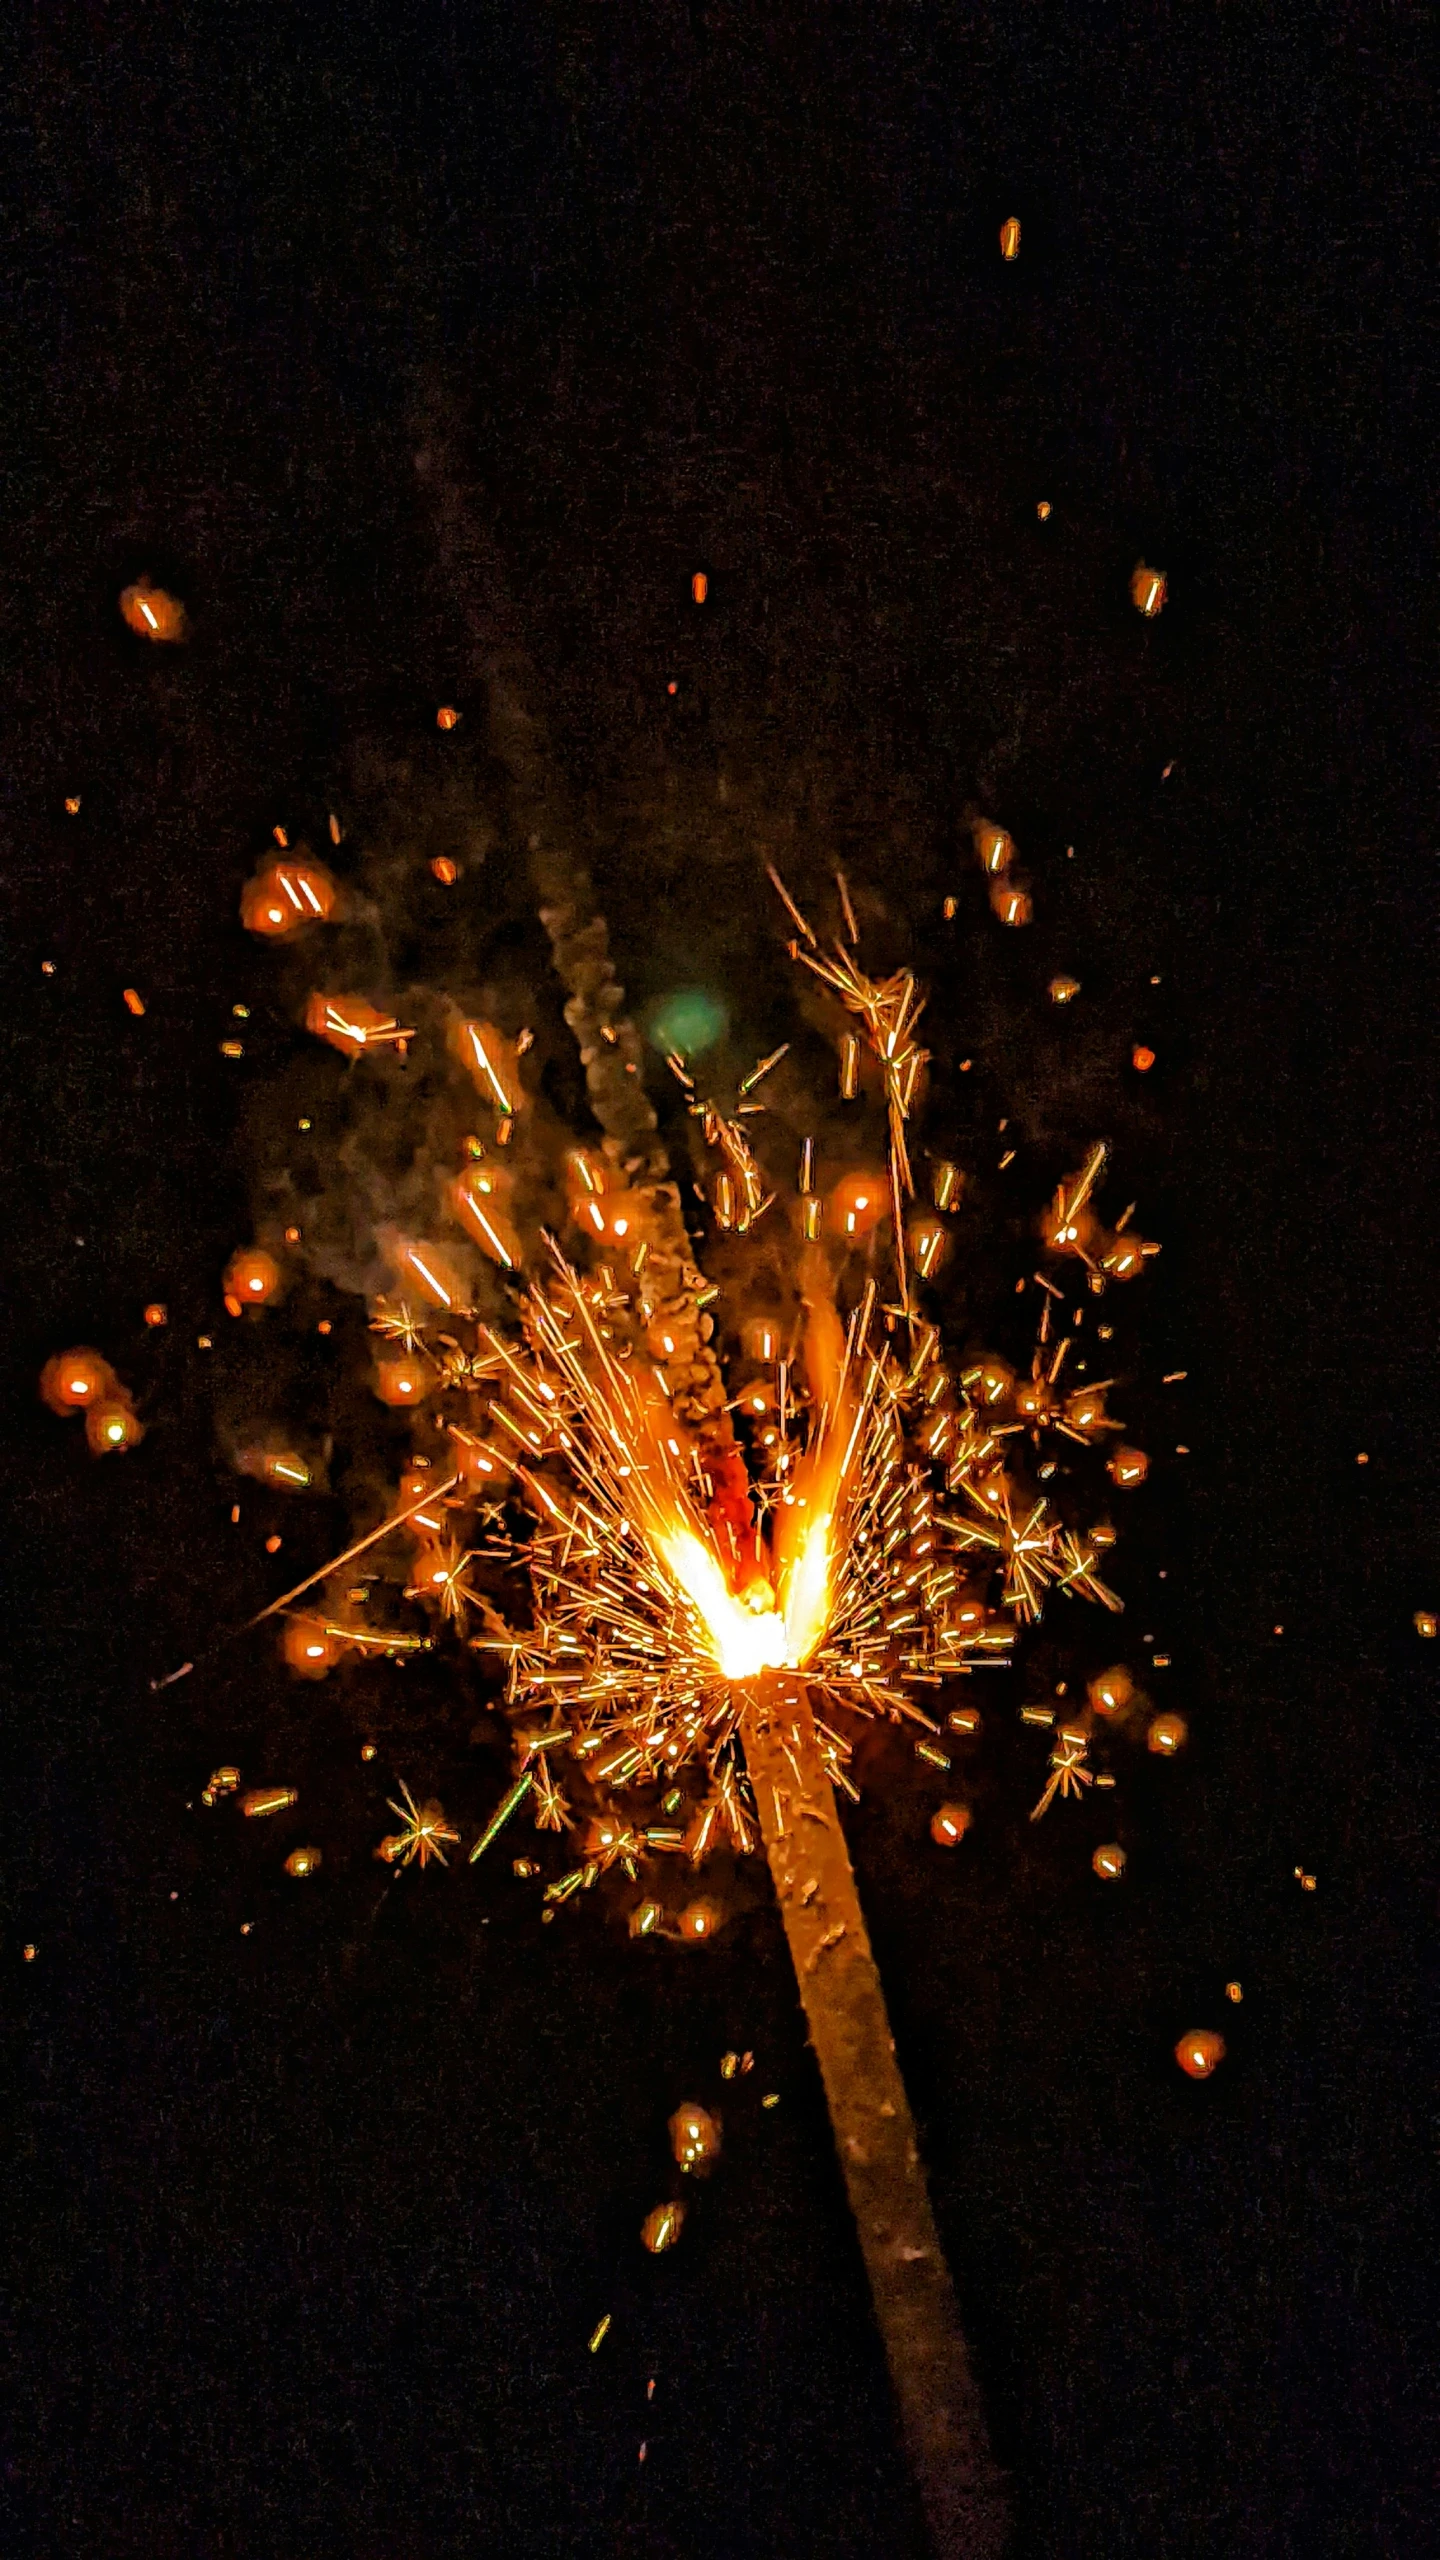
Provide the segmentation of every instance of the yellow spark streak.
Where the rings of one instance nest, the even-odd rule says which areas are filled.
[[[407,1250],[406,1258],[432,1292],[439,1304],[448,1310],[453,1310],[455,1301],[443,1283],[424,1261],[418,1248],[412,1245]]]
[[[461,1481],[457,1472],[409,1508],[387,1520],[258,1613],[246,1626],[251,1627],[280,1612],[320,1581],[349,1562],[397,1528],[412,1520],[432,1502],[439,1500]]]
[[[467,1023],[464,1036],[479,1074],[488,1085],[500,1110],[507,1115],[513,1114],[515,1106],[487,1050],[476,1025]]]
[[[739,1089],[741,1093],[747,1095],[752,1092],[788,1052],[791,1044],[787,1041],[765,1057],[741,1083]]]
[[[818,948],[816,936],[794,902],[774,865],[767,863],[767,875],[794,923],[812,948]]]

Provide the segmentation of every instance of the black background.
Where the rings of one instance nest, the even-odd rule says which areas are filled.
[[[763,1875],[709,1951],[634,1946],[593,1906],[543,1929],[508,1867],[391,1880],[368,1859],[392,1777],[440,1787],[469,1835],[504,1778],[458,1686],[414,1672],[295,1696],[257,1638],[157,1694],[148,1683],[324,1553],[341,1506],[288,1511],[273,1564],[261,1498],[227,1471],[213,1416],[244,1384],[216,1284],[248,1221],[253,1142],[237,1129],[299,1050],[274,966],[235,922],[237,892],[276,823],[461,830],[468,915],[556,1017],[484,751],[480,654],[502,627],[528,644],[635,1002],[697,977],[725,994],[742,1063],[790,1028],[757,844],[810,888],[845,861],[881,939],[931,978],[937,1098],[982,1186],[956,1321],[1014,1351],[1022,1217],[1095,1133],[1166,1250],[1125,1321],[1127,1415],[1157,1462],[1114,1574],[1193,1728],[1182,1763],[1126,1769],[1124,1889],[1095,1885],[1091,1810],[1024,1819],[1042,1762],[995,1691],[965,1853],[941,1859],[914,1766],[881,1753],[850,1833],[967,2320],[1029,2556],[1410,2553],[1427,2540],[1429,2041],[1419,1988],[1436,1895],[1428,1791],[1434,1660],[1410,1616],[1435,1605],[1430,508],[1421,491],[1429,256],[1421,11],[732,7],[124,11],[52,6],[18,45],[7,135],[3,649],[10,1487],[3,1964],[7,2078],[22,2094],[5,2454],[8,2547],[55,2554],[904,2554],[917,2546],[828,2132]],[[670,2259],[644,2259],[635,2228],[667,2183],[664,2118],[682,2095],[717,2101],[726,2045],[758,2057],[724,2095],[727,2159]],[[96,1341],[143,1400],[144,1448],[99,1467],[33,1396],[46,1355]],[[972,802],[1013,826],[1036,884],[1037,922],[1011,937],[990,919],[961,821]],[[284,1836],[189,1809],[216,1760],[300,1779],[307,1822]],[[130,639],[114,597],[143,568],[186,596],[193,638],[172,653]],[[1224,2071],[1192,2087],[1170,2049],[1191,2024],[1225,2027]],[[1142,553],[1172,580],[1153,626],[1126,599]],[[328,1864],[312,1886],[279,1875],[283,1847],[314,1831]],[[404,931],[442,928],[417,854]],[[1086,990],[1064,1016],[1042,994],[1060,966]]]

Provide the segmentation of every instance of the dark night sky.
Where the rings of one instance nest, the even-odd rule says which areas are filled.
[[[264,1097],[301,1047],[235,900],[276,819],[311,830],[338,801],[378,837],[469,832],[468,935],[559,1020],[485,753],[480,657],[502,628],[528,646],[635,1004],[690,976],[724,990],[744,1060],[790,1027],[756,845],[806,881],[843,859],[894,953],[931,979],[938,1096],[968,1161],[1013,1114],[1028,1205],[1102,1132],[1164,1253],[1128,1323],[1135,1382],[1120,1405],[1158,1459],[1117,1568],[1128,1629],[1167,1643],[1192,1748],[1126,1784],[1124,1893],[1094,1885],[1083,1822],[1025,1822],[1035,1761],[994,1710],[965,1857],[939,1859],[914,1767],[883,1753],[850,1834],[969,2331],[1018,2509],[1017,2560],[1416,2553],[1433,2527],[1428,1960],[1438,1892],[1428,1783],[1435,1660],[1410,1618],[1435,1607],[1433,553],[1422,476],[1433,368],[1423,11],[698,6],[136,10],[55,2],[18,44],[5,131],[3,789],[10,1053],[3,1086],[12,1511],[0,1957],[5,2079],[20,2095],[2,2471],[7,2550],[128,2560],[576,2553],[840,2560],[918,2553],[854,2244],[764,1876],[714,1949],[636,1948],[595,1908],[541,1930],[507,1869],[388,1881],[368,1856],[391,1772],[439,1786],[468,1833],[504,1777],[467,1693],[421,1672],[297,1698],[253,1639],[157,1698],[148,1681],[279,1587],[215,1438],[242,1354],[196,1351],[248,1206]],[[758,2063],[726,2096],[727,2158],[672,2259],[643,2260],[634,2232],[665,2180],[664,2119],[735,2044]],[[133,1458],[97,1467],[33,1394],[47,1354],[95,1340],[141,1394],[150,1434]],[[227,1757],[265,1776],[299,1768],[328,1862],[313,1888],[284,1884],[275,1847],[185,1809]],[[1010,1349],[1019,1196],[988,1190],[955,1322]],[[973,802],[1014,828],[1036,885],[1035,926],[1009,937],[989,918],[961,822]],[[130,640],[114,597],[144,567],[188,598],[194,637],[170,654]],[[1184,2027],[1228,2032],[1224,2072],[1193,2088],[1169,2058]],[[286,1513],[284,1558],[321,1559],[342,1511]],[[1172,602],[1147,626],[1125,596],[1139,555],[1169,571]],[[242,1064],[220,1057],[236,1001],[253,1007]],[[448,928],[411,892],[406,949]],[[1065,966],[1086,994],[1058,1017],[1042,989]]]

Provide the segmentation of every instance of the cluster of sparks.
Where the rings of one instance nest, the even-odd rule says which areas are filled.
[[[830,1779],[849,1796],[858,1729],[876,1718],[909,1730],[923,1760],[948,1769],[947,1729],[971,1731],[976,1717],[953,1709],[957,1683],[1012,1660],[1018,1634],[1058,1595],[1121,1608],[1099,1569],[1112,1532],[1067,1526],[1046,1490],[1060,1441],[1111,1451],[1111,1479],[1129,1483],[1103,1385],[1065,1386],[1072,1332],[1051,1339],[1065,1292],[1037,1270],[1042,1316],[1029,1379],[994,1359],[957,1371],[920,1301],[909,1133],[927,1059],[915,1036],[925,999],[909,970],[876,981],[861,967],[849,891],[838,881],[846,934],[826,950],[776,875],[797,939],[790,947],[839,1008],[841,1094],[857,1093],[864,1049],[885,1106],[892,1299],[872,1229],[862,1264],[841,1224],[839,1260],[827,1246],[808,1139],[793,1190],[765,1174],[750,1135],[757,1086],[785,1053],[778,1049],[746,1078],[734,1113],[698,1097],[684,1060],[671,1058],[717,1167],[709,1197],[719,1228],[744,1235],[764,1217],[790,1217],[799,1318],[744,1328],[749,1368],[711,1414],[681,1413],[657,1344],[653,1195],[627,1190],[621,1217],[604,1168],[588,1171],[571,1207],[593,1261],[546,1233],[524,1277],[520,1237],[498,1207],[466,1228],[505,1276],[514,1320],[502,1327],[471,1312],[443,1247],[407,1246],[399,1260],[404,1292],[372,1305],[372,1328],[415,1374],[414,1393],[449,1431],[454,1470],[407,1474],[392,1522],[415,1542],[406,1596],[499,1674],[515,1752],[512,1783],[469,1854],[477,1858],[523,1808],[539,1830],[569,1835],[575,1863],[546,1892],[562,1901],[616,1867],[632,1879],[656,1856],[699,1864],[714,1847],[750,1852],[759,1838],[744,1756],[743,1710],[753,1683],[776,1671],[803,1674]],[[1100,1225],[1094,1205],[1105,1153],[1097,1147],[1040,1226],[1049,1269],[1079,1264],[1089,1291],[1137,1274],[1154,1248]],[[284,1642],[294,1668],[322,1672],[346,1654],[436,1641],[368,1630],[338,1601],[320,1617],[289,1615]],[[426,1865],[457,1841],[441,1810],[403,1795],[400,1830],[380,1850],[393,1863]],[[314,998],[310,1026],[337,1047],[414,1037],[353,999]],[[1036,1814],[1092,1785],[1090,1718],[1062,1723]],[[502,1145],[522,1103],[517,1064],[491,1039],[464,1061],[497,1110]],[[684,1271],[692,1327],[718,1295],[693,1264]],[[955,1169],[942,1166],[934,1197],[949,1206]]]

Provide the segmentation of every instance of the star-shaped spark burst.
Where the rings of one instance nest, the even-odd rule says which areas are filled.
[[[484,1609],[484,1600],[465,1580],[466,1570],[480,1551],[472,1548],[463,1549],[452,1539],[423,1550],[416,1564],[413,1580],[406,1593],[407,1598],[424,1598],[438,1605],[444,1620],[463,1635],[468,1625],[468,1609]]]
[[[368,1328],[385,1339],[397,1342],[407,1354],[419,1353],[430,1357],[429,1347],[423,1337],[427,1320],[433,1320],[433,1310],[415,1311],[405,1299],[393,1300],[381,1297],[372,1301]]]
[[[542,1752],[538,1756],[534,1774],[535,1824],[536,1829],[559,1831],[570,1828],[573,1818],[568,1800],[556,1781]]]
[[[1093,1785],[1093,1773],[1084,1765],[1087,1749],[1086,1737],[1078,1731],[1062,1729],[1050,1760],[1051,1775],[1030,1817],[1033,1822],[1043,1815],[1058,1794],[1080,1800],[1082,1789]]]
[[[1028,1504],[1002,1470],[997,1469],[977,1483],[966,1480],[960,1488],[981,1516],[972,1521],[944,1521],[962,1548],[987,1549],[1004,1561],[1003,1605],[1028,1624],[1039,1616],[1046,1587],[1058,1577],[1057,1531],[1043,1496]]]
[[[1013,1401],[1016,1412],[1037,1448],[1046,1429],[1057,1431],[1083,1447],[1093,1446],[1105,1432],[1123,1428],[1105,1409],[1105,1394],[1116,1381],[1107,1379],[1066,1391],[1059,1386],[1060,1375],[1074,1339],[1073,1333],[1064,1334],[1052,1354],[1049,1350],[1052,1316],[1060,1294],[1043,1274],[1035,1274],[1042,1296],[1042,1308],[1029,1380],[1013,1387]]]
[[[388,1799],[389,1808],[402,1821],[402,1830],[382,1842],[379,1853],[390,1864],[406,1866],[414,1862],[424,1868],[432,1858],[447,1865],[443,1844],[458,1845],[460,1834],[446,1823],[443,1807],[432,1800],[418,1807],[408,1787],[401,1781],[403,1805]]]

